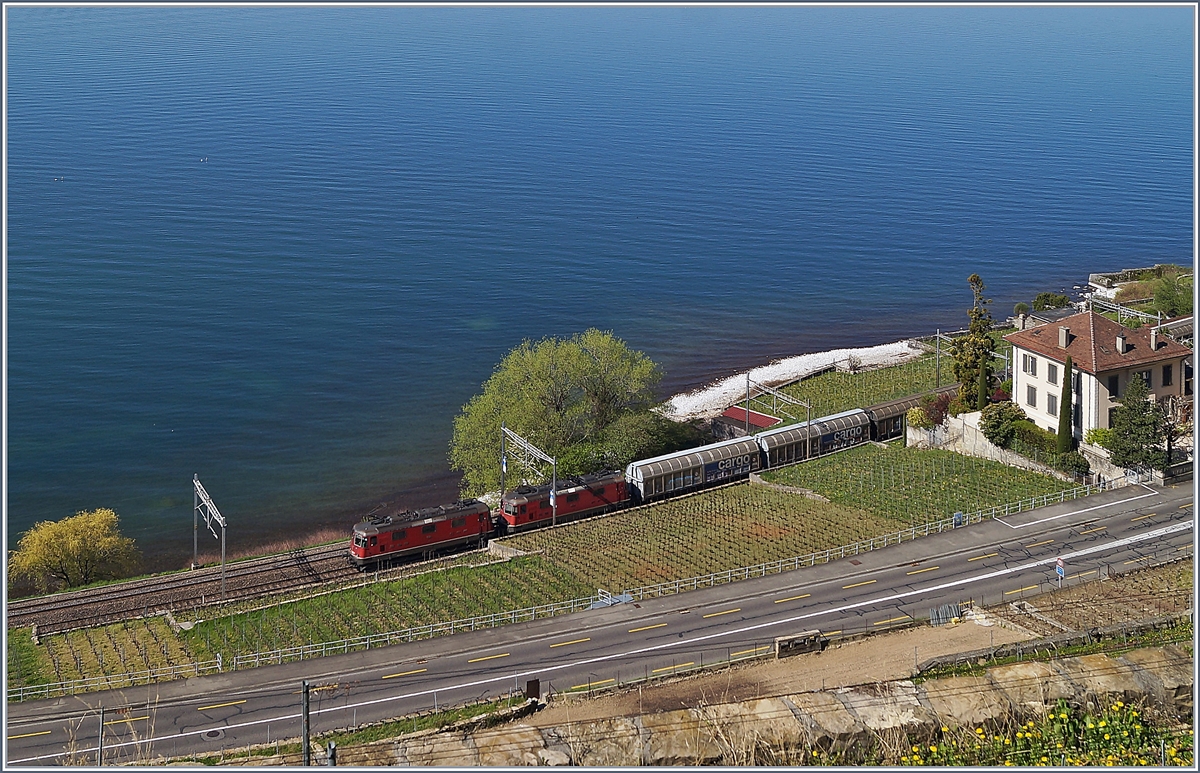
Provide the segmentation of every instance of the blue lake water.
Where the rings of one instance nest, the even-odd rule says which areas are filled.
[[[383,498],[430,505],[452,497],[446,458],[453,416],[520,339],[607,328],[665,366],[665,395],[779,356],[888,341],[964,324],[970,272],[983,275],[999,317],[1036,293],[1084,283],[1088,272],[1192,259],[1193,16],[1190,8],[8,8],[8,326],[7,525],[9,542],[36,521],[112,506],[149,554],[189,554],[194,471],[230,520],[230,548],[344,523]]]

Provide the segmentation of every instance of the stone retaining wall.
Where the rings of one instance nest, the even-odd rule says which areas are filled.
[[[611,766],[720,764],[744,765],[759,761],[787,762],[803,749],[839,750],[897,733],[931,739],[943,725],[993,729],[1012,721],[1037,717],[1062,698],[1080,710],[1094,711],[1116,698],[1134,706],[1152,704],[1186,721],[1193,715],[1193,657],[1177,644],[1133,650],[1118,657],[1096,654],[1045,662],[1024,662],[989,669],[985,675],[944,678],[916,684],[909,680],[871,684],[646,715],[612,718],[541,729],[521,723],[488,728],[422,733],[408,737],[339,750],[339,765],[422,765],[483,766],[558,765]],[[271,765],[272,758],[255,758],[254,765]]]

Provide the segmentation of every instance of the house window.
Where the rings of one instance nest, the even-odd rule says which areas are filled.
[[[1118,388],[1119,382],[1119,375],[1115,374],[1108,378],[1108,389],[1111,399],[1117,399],[1119,396]]]
[[[1162,386],[1171,386],[1173,382],[1173,366],[1169,364],[1162,366]]]
[[[1135,374],[1140,377],[1141,377],[1148,389],[1152,387],[1151,380],[1151,370],[1148,369],[1144,371],[1140,371]]]
[[[1082,428],[1082,415],[1081,406],[1078,402],[1073,405],[1073,423],[1075,427]]]
[[[1052,416],[1058,416],[1058,397],[1050,393],[1047,393],[1047,405],[1046,409],[1048,414]]]
[[[1048,363],[1047,368],[1047,379],[1049,383],[1058,384],[1058,369],[1056,364],[1052,363]]]
[[[1022,371],[1027,374],[1036,377],[1037,373],[1037,361],[1036,357],[1028,354],[1022,354]]]
[[[1035,387],[1031,386],[1027,386],[1027,404],[1032,407],[1036,407],[1037,401],[1037,391]]]
[[[1078,398],[1082,398],[1082,379],[1080,373],[1074,372],[1072,375],[1072,386],[1074,392]]]

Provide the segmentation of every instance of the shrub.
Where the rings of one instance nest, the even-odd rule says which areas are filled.
[[[951,416],[956,417],[963,413],[969,412],[973,409],[961,398],[956,396],[947,403],[946,410]]]
[[[953,398],[948,394],[927,394],[921,398],[920,405],[920,409],[924,411],[931,426],[936,426],[940,425],[944,422]]]
[[[1033,309],[1037,311],[1066,308],[1070,303],[1070,299],[1066,295],[1047,292],[1041,292],[1035,298],[1033,304]]]
[[[1019,406],[1007,401],[992,404],[983,409],[980,421],[980,428],[986,438],[995,445],[1004,448],[1009,447],[1015,435],[1015,423],[1021,421],[1027,421],[1025,413]]]
[[[932,429],[935,425],[930,419],[924,409],[920,407],[914,407],[907,412],[906,417],[908,426],[923,429]]]
[[[1111,450],[1111,445],[1115,437],[1115,433],[1112,429],[1100,428],[1091,428],[1085,434],[1085,442],[1101,447],[1107,450]]]
[[[1031,421],[1025,420],[1018,420],[1013,423],[1015,439],[1020,441],[1027,446],[1040,451],[1055,453],[1057,443],[1057,435],[1042,429]]]
[[[1082,454],[1077,451],[1069,451],[1071,452],[1057,454],[1053,459],[1051,466],[1055,469],[1065,473],[1076,475],[1084,475],[1090,472],[1090,465],[1087,459]]]
[[[1030,311],[1030,306],[1023,302],[1018,302],[1014,307],[1014,314],[1018,316],[1022,314],[1028,315]]]

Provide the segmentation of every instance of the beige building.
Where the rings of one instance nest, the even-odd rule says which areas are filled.
[[[1090,428],[1110,428],[1112,413],[1132,378],[1142,378],[1149,386],[1151,395],[1158,400],[1191,393],[1190,381],[1185,385],[1185,378],[1190,375],[1192,350],[1149,327],[1130,329],[1090,310],[1067,317],[1057,322],[1009,334],[1004,338],[1013,345],[1012,361],[1013,399],[1039,427],[1057,432],[1064,363],[1068,354],[1073,358],[1073,432],[1078,439]]]

